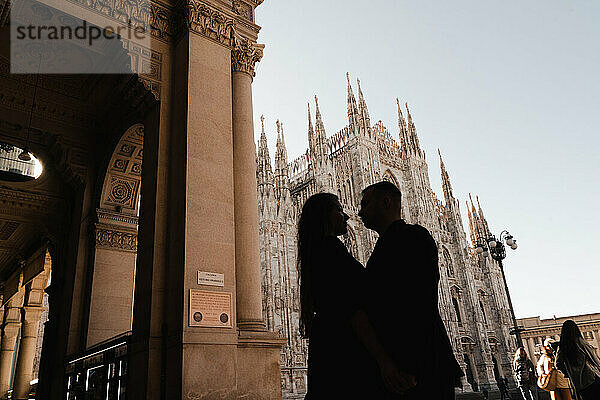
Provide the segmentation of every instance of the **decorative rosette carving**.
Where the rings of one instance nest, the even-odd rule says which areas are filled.
[[[232,70],[238,72],[243,72],[247,73],[253,77],[255,76],[255,64],[260,61],[263,55],[264,45],[251,42],[251,41],[246,38],[236,38],[231,56],[232,60]]]

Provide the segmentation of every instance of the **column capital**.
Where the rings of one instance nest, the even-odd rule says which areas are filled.
[[[260,61],[263,55],[264,44],[260,44],[252,42],[247,38],[243,37],[235,37],[234,46],[231,53],[232,71],[237,72],[243,72],[248,74],[253,78],[255,75],[255,64]]]
[[[254,23],[254,9],[258,5],[256,0],[232,0],[231,5],[227,6],[218,1],[206,0],[180,0],[178,7],[181,16],[179,26],[177,30],[185,29],[210,39],[230,48],[234,46],[235,35],[243,35],[255,40],[260,29],[260,27]]]
[[[39,322],[41,315],[46,308],[41,306],[24,306],[23,309],[23,322],[30,323],[39,323]]]

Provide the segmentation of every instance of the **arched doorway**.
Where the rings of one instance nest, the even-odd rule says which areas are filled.
[[[501,376],[500,373],[498,365],[498,363],[495,356],[493,355],[491,355],[492,360],[493,364],[493,370],[495,381],[497,382]]]
[[[99,205],[96,209],[96,221],[93,228],[95,241],[94,245],[93,274],[91,289],[89,318],[86,347],[88,347],[118,335],[132,330],[133,297],[137,251],[137,236],[141,186],[141,167],[143,155],[143,146],[144,128],[142,124],[134,124],[124,133],[114,149],[110,158],[99,198]]]
[[[474,391],[478,391],[479,390],[478,385],[474,378],[472,365],[470,359],[468,355],[464,354],[464,360],[466,367],[465,366],[466,372],[466,378],[468,383],[470,384]]]
[[[2,350],[0,354],[0,389],[4,395],[11,393],[12,398],[20,399],[28,397],[32,391],[31,384],[35,388],[37,381],[43,337],[44,327],[47,317],[48,297],[45,290],[49,281],[52,268],[52,260],[47,244],[43,243],[30,257],[21,261],[20,266],[6,281],[2,298]]]

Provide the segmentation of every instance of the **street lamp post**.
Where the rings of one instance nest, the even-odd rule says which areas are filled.
[[[506,258],[506,250],[503,241],[513,250],[517,249],[516,239],[507,231],[502,231],[500,235],[500,240],[497,240],[493,235],[486,239],[480,240],[476,245],[475,251],[485,257],[490,256],[499,263],[500,268],[511,314],[513,326],[509,333],[516,336],[515,337],[517,341],[517,347],[523,346],[520,333],[524,329],[517,325],[515,314],[507,284],[502,261]]]

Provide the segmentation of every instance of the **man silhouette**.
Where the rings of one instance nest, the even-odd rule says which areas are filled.
[[[415,377],[416,385],[401,395],[386,391],[385,399],[434,399],[438,400],[455,399],[454,386],[460,386],[460,377],[464,375],[454,356],[449,339],[438,310],[438,284],[439,278],[437,245],[428,231],[423,226],[407,224],[401,217],[401,192],[394,184],[383,181],[364,188],[359,214],[365,226],[380,235],[366,267],[368,280],[368,295],[367,314],[384,349],[394,361],[399,370]]]

